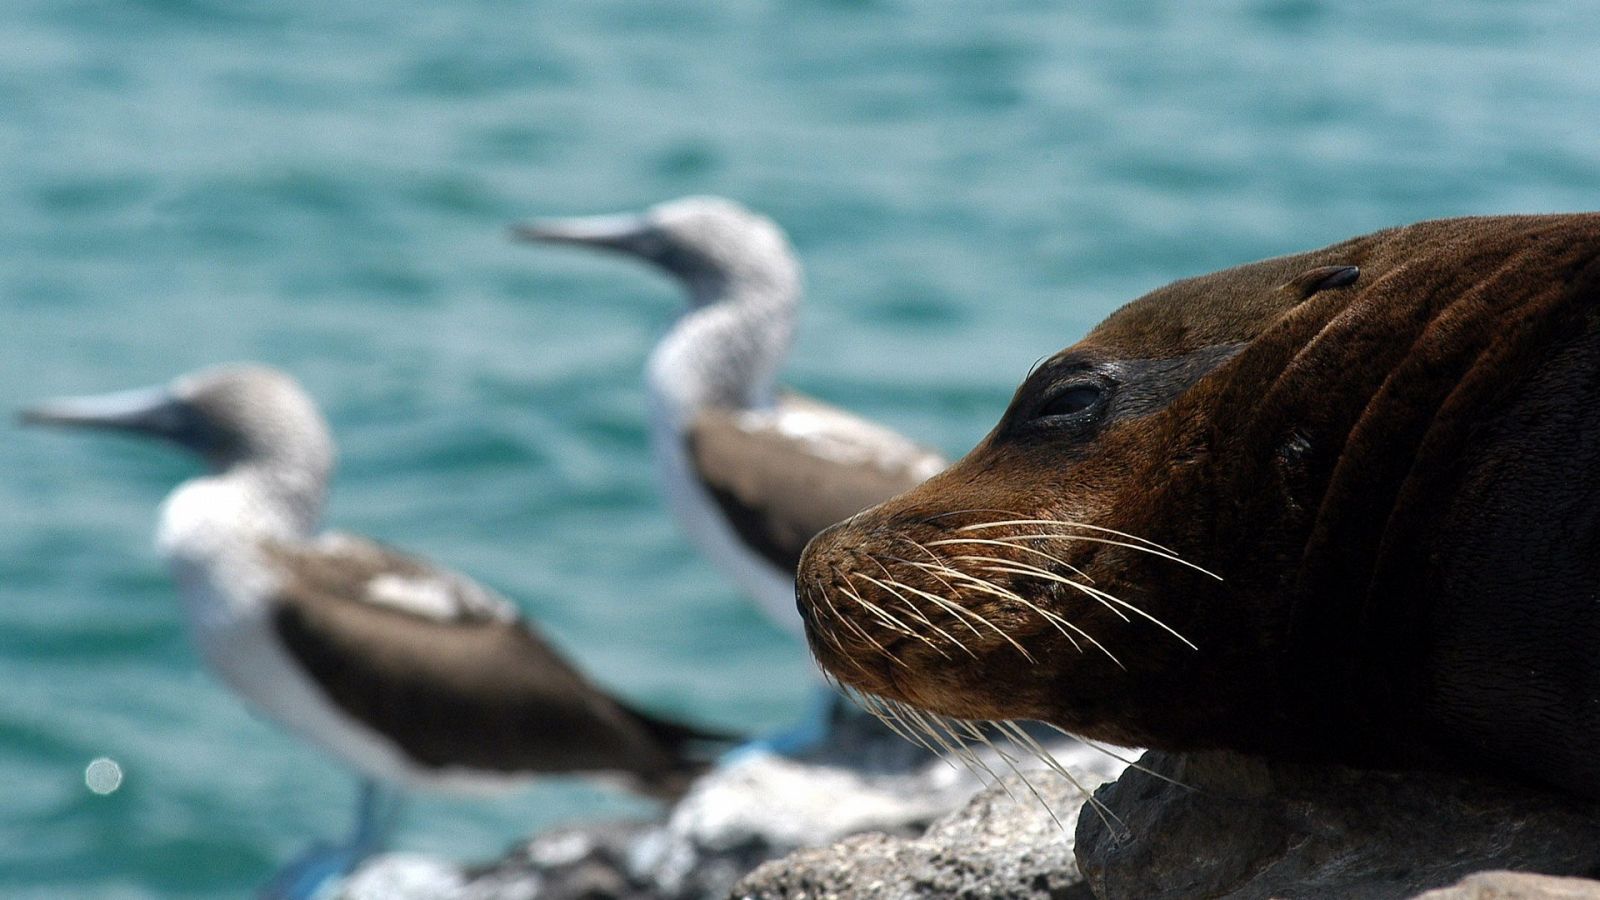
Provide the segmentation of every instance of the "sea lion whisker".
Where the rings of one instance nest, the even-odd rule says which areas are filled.
[[[1197,646],[1174,628],[1141,608],[1098,588],[1080,583],[1040,568],[1012,560],[996,560],[1007,567],[1018,567],[1010,574],[1030,575],[1066,585],[1094,598],[1124,621],[1129,621],[1128,616],[1112,606],[1114,604],[1128,610],[1160,627],[1192,649],[1197,650]],[[954,559],[978,561],[996,558],[979,556],[959,556]],[[1003,567],[994,571],[1009,571]]]
[[[1065,833],[1066,829],[1055,811],[1043,797],[1026,773],[1020,768],[1015,757],[1005,752],[978,727],[974,723],[959,719],[959,723],[968,734],[991,749],[1019,779],[1028,791],[1051,818],[1058,829]]]
[[[863,638],[876,646],[892,659],[893,655],[882,649],[882,645],[871,639],[861,628],[848,618],[843,616],[833,601],[828,591],[824,588],[820,588],[819,594],[827,605],[836,622],[854,630]],[[871,676],[869,670],[842,647],[839,647],[841,658],[846,660],[861,674]]]
[[[963,556],[956,559],[977,560],[992,560],[1008,567],[1015,567],[1014,570],[1006,570],[1011,574],[1033,575],[1063,584],[1074,588],[1097,600],[1111,612],[1125,622],[1130,621],[1127,615],[1115,607],[1106,598],[1117,599],[1108,593],[1090,585],[1075,581],[1043,568],[1026,563],[995,557],[973,556]]]
[[[1016,802],[1016,796],[995,771],[960,735],[947,718],[921,710],[904,703],[899,703],[900,708],[923,724],[924,728],[943,745],[948,746],[966,762],[970,771],[981,781],[986,773],[990,782],[999,785],[1009,798]],[[979,767],[984,771],[979,774]]]
[[[984,624],[1009,643],[1030,663],[1038,662],[1023,646],[1007,633],[985,617],[954,602],[931,593],[897,582],[902,587],[924,597],[942,608],[957,614],[971,617]],[[863,577],[876,582],[876,579],[863,575]]]
[[[954,766],[953,760],[959,760],[962,766],[981,782],[985,776],[978,770],[983,764],[964,745],[958,748],[936,731],[917,709],[902,702],[880,697],[886,711],[907,729],[917,734],[926,735],[926,739],[913,737],[913,741]]]
[[[899,581],[880,581],[867,575],[861,575],[865,578],[894,596],[907,609],[913,610],[917,613],[917,617],[928,623],[928,627],[937,633],[964,653],[975,660],[978,658],[978,653],[974,653],[971,648],[952,634],[936,625],[910,602],[905,595],[894,589],[894,585],[899,585]],[[900,585],[904,588],[910,589],[910,585]],[[949,661],[949,655],[940,654]]]
[[[852,597],[856,603],[871,613],[879,625],[893,632],[907,636],[913,636],[913,633],[902,624],[897,623],[891,616],[876,605],[862,599]]]
[[[880,624],[889,629],[908,637],[919,638],[926,640],[902,620],[877,604],[860,597],[858,593],[847,591],[847,595],[864,608],[871,612]]]
[[[835,568],[834,574],[838,581],[836,582],[845,595],[873,614],[881,624],[893,631],[897,631],[908,636],[915,636],[914,630],[886,611],[862,597],[849,583],[848,579]]]
[[[963,581],[970,589],[1022,605],[1031,606],[1030,602],[1016,593],[971,573],[958,569],[946,567],[945,571]],[[979,556],[959,557],[959,559],[982,560],[991,560],[996,558]],[[922,568],[922,564],[912,564]]]
[[[861,667],[847,651],[839,637],[833,621],[818,621],[815,630],[825,642],[835,650],[841,658],[846,660],[859,671],[864,671]],[[813,607],[817,604],[813,598],[821,596],[837,618],[838,613],[831,601],[826,598],[825,591],[819,591],[815,585],[807,585],[805,590],[808,601]],[[822,669],[827,677],[842,686],[843,682],[830,671]]]
[[[937,565],[937,569],[927,568],[927,564],[890,555],[885,555],[880,558],[907,565],[920,568],[942,584],[944,588],[954,594],[959,593],[956,587],[939,574],[939,570],[949,570],[948,564],[942,558],[935,555],[924,547],[917,543],[917,546],[930,556]],[[878,556],[870,557],[887,571],[880,561]]]
[[[905,605],[909,608],[915,609],[914,605],[894,587],[898,586],[914,592],[918,589],[891,579],[886,582],[861,573],[856,573],[862,578],[893,594]],[[935,624],[923,614],[922,618],[928,626],[974,659],[978,658],[977,654],[947,631]],[[941,653],[947,660],[951,657]]]
[[[1200,566],[1183,559],[1172,553],[1137,544],[1084,535],[1079,535],[1056,533],[1042,533],[1036,534],[1011,535],[1010,540],[1056,540],[1089,542],[1121,547],[1149,554],[1178,563],[1218,581],[1224,581],[1222,577]],[[931,547],[977,542],[976,539],[947,538],[927,543]]]
[[[931,568],[926,564],[894,556],[884,557],[890,560],[915,567],[932,577],[953,595],[959,595],[960,591],[939,572],[944,571],[952,571],[945,560],[914,540],[905,538],[934,561],[935,567]],[[876,556],[871,557],[889,577],[891,583],[926,596],[944,609],[949,601],[934,597],[911,586],[893,578],[889,571]],[[972,630],[975,635],[981,637],[981,633],[967,620],[957,615],[957,620]],[[958,646],[967,649],[961,642],[957,641]]]
[[[904,534],[893,534],[892,538],[910,544],[925,555],[935,562],[940,562],[941,558],[922,543]],[[894,557],[884,557],[894,559],[895,558]],[[900,560],[905,562],[909,561]]]
[[[965,589],[975,589],[985,593],[1009,599],[1018,599],[1012,591],[966,571],[951,566],[946,563],[936,569],[963,582]],[[910,564],[931,574],[935,569],[928,564],[911,562]],[[964,588],[953,588],[958,594],[962,592]]]
[[[933,559],[933,563],[928,563],[891,556],[882,557],[897,562],[915,567],[929,575],[939,582],[954,595],[959,595],[961,591],[943,576],[947,574],[960,576],[962,573],[950,566],[948,560],[935,554],[918,544],[919,548],[924,550]]]
[[[932,629],[937,627],[928,616],[911,603],[901,594],[891,591],[907,612]],[[869,556],[867,557],[885,573],[886,577],[893,578],[887,568],[875,557]],[[863,575],[859,577],[867,577]]]
[[[826,605],[832,616],[832,622],[841,623],[848,627],[854,627],[854,623],[842,615],[825,586],[814,580],[814,596],[819,596]],[[865,668],[855,661],[854,657],[847,652],[840,641],[836,646],[843,658],[854,664],[858,671],[865,673]],[[831,627],[829,633],[833,633]]]
[[[1026,748],[1038,759],[1073,786],[1089,805],[1095,809],[1097,815],[1110,831],[1124,838],[1131,836],[1131,831],[1121,817],[1099,800],[1067,769],[1017,722],[1012,720],[997,720],[993,723],[1015,743],[1019,743]]]
[[[951,658],[946,652],[927,637],[908,626],[901,620],[879,606],[866,600],[846,582],[840,585],[851,598],[874,614],[880,621],[893,630],[898,630],[907,636],[921,641],[947,660]],[[861,577],[871,580],[870,576],[861,575]]]
[[[1042,557],[1054,562],[1088,581],[1093,582],[1091,578],[1079,568],[1050,553],[1025,545],[997,539],[982,539],[981,543],[1007,547]],[[979,539],[974,539],[974,542],[979,542]]]
[[[969,615],[987,626],[1018,652],[1026,660],[1037,665],[1038,662],[1031,653],[1002,628],[985,617],[953,601],[926,592],[908,585],[900,585],[908,591],[915,591],[919,596],[928,597],[928,600],[951,612],[959,612],[963,615]]]
[[[1023,518],[1026,514],[1019,511],[996,508],[965,508],[924,516],[922,520],[926,522],[933,522],[938,520],[952,517],[977,513],[990,513],[1019,518]]]
[[[874,647],[888,659],[903,667],[910,668],[906,664],[891,652],[880,642],[875,639],[867,632],[849,618],[842,618],[841,621]]]
[[[1085,630],[1058,614],[1049,611],[1023,598],[1023,604],[1044,618],[1072,643],[1073,647],[1080,653],[1084,652],[1083,648],[1068,630],[1074,632],[1103,653],[1120,668],[1126,670],[1126,666],[1107,648]],[[1030,576],[1036,573],[1001,565],[983,567],[985,571]],[[1077,588],[1084,587],[1046,572],[1042,576],[1058,580]],[[1112,612],[1120,616],[1127,622],[1127,617],[1112,608]],[[973,557],[973,559],[985,559],[985,557]]]
[[[995,562],[995,564],[1016,565],[1032,570],[1032,572],[1010,572],[1014,575],[1029,575],[1029,573],[1061,583],[1082,592],[1095,599],[1124,621],[1128,621],[1128,617],[1113,607],[1113,603],[1148,620],[1156,626],[1185,644],[1192,650],[1198,650],[1194,643],[1182,635],[1179,631],[1158,618],[1112,594],[1090,585],[1083,585],[1055,573],[1033,567],[1025,562],[989,556],[976,556],[976,554],[963,554],[963,556],[952,557],[952,560],[968,560],[968,562]],[[974,577],[971,573],[945,567],[948,573],[969,582],[977,589],[1026,606],[1038,613],[1065,635],[1079,653],[1083,650],[1075,639],[1062,631],[1062,624],[1075,631],[1104,652],[1119,668],[1128,669],[1115,654],[1106,649],[1106,645],[1102,644],[1080,628],[1064,618],[1058,623],[1052,619],[1059,613],[1052,613],[1027,600],[1015,591],[1009,591],[989,581]],[[1003,541],[982,541],[982,543],[995,543],[1009,546]],[[925,569],[925,565],[910,562],[910,565],[917,565],[918,569]],[[957,543],[966,543],[966,541],[957,541]]]
[[[816,629],[826,641],[845,658],[849,658],[830,621],[826,626]],[[806,598],[811,605],[815,607],[815,603],[811,599],[821,594],[825,596],[825,589],[813,580],[803,585]],[[824,678],[831,680],[836,680],[830,671],[823,669]],[[831,601],[828,606],[832,606]]]
[[[897,704],[885,698],[876,697],[881,710],[874,712],[891,730],[910,742],[928,751],[936,757],[944,761],[954,770],[959,771],[956,755],[936,745],[929,737],[924,737],[925,729],[906,720],[897,708]]]
[[[1112,653],[1080,627],[1056,613],[1050,611],[1018,595],[1008,598],[1022,605],[1041,616],[1070,642],[1079,653],[1084,652],[1083,648],[1073,636],[1073,631],[1098,648],[1121,667],[1125,668]],[[1000,574],[1012,574],[1029,575],[1033,573],[1003,566],[982,566],[982,571]],[[956,558],[971,561],[983,561],[1006,562],[992,557],[974,556],[965,556]]]
[[[1020,724],[1012,720],[993,720],[992,724],[1014,743],[1027,749],[1044,764],[1065,778],[1087,798],[1089,794],[1071,773],[1067,770],[1036,740],[1023,729]]]
[[[1012,561],[1002,561],[1006,564],[1025,567],[1034,571],[1016,571],[1011,574],[1032,575],[1066,585],[1094,598],[1124,621],[1129,621],[1128,617],[1111,605],[1119,606],[1150,622],[1173,636],[1192,650],[1198,650],[1197,645],[1164,621],[1137,606],[1100,589],[1079,583],[1050,572]]]
[[[1060,775],[1076,788],[1088,801],[1093,802],[1092,793],[1041,744],[1018,722],[1013,720],[995,720],[995,726],[1010,737],[1014,742],[1023,746],[1048,767]]]
[[[958,578],[966,584],[968,590],[992,596],[1021,605],[1030,605],[1028,601],[1010,590],[979,577],[971,573],[955,569],[949,569],[950,574]],[[980,620],[994,629],[994,624],[979,616]],[[963,607],[955,607],[973,615]]]
[[[907,730],[876,703],[868,703],[865,698],[871,695],[864,695],[862,700],[858,703],[859,707],[871,715],[897,736],[913,744],[927,749],[936,756],[943,758],[941,754],[913,733]]]
[[[914,615],[930,628],[961,649],[976,658],[975,654],[962,642],[936,624],[912,602],[891,585],[895,585],[909,589],[913,588],[894,579],[893,574],[876,556],[868,555],[869,559],[884,573],[887,582],[878,582],[862,573],[862,577],[866,578],[892,594]]]
[[[962,555],[954,558],[962,561],[993,563],[982,567],[983,571],[999,574],[1009,574],[1036,577],[1069,586],[1094,599],[1124,622],[1130,621],[1129,617],[1112,604],[1125,607],[1137,614],[1148,619],[1177,637],[1193,649],[1194,645],[1168,626],[1133,605],[1097,588],[1077,582],[1044,569],[1016,561],[979,555]],[[1079,628],[1057,614],[1038,608],[1041,615],[1057,618],[1089,640],[1094,641]]]
[[[858,626],[856,631],[876,647],[880,652],[902,666],[906,666],[906,664],[891,652],[887,648],[884,644],[873,638],[863,629]]]
[[[871,704],[863,703],[862,707],[875,717],[894,733],[903,739],[930,752],[934,756],[943,760],[954,770],[958,769],[956,764],[948,755],[932,745],[899,717],[887,699],[868,694],[863,694],[863,700],[871,699]]]
[[[973,524],[953,529],[959,532],[981,530],[991,528],[1023,525],[1053,527],[1073,527],[1121,537],[1143,544],[1174,556],[1178,555],[1175,551],[1156,542],[1125,532],[1107,527],[1072,521],[1049,519],[1020,519],[1002,520]]]
[[[1072,733],[1058,725],[1048,722],[1040,722],[1045,726],[1106,756],[1131,768],[1186,790],[1195,791],[1199,789],[1166,775],[1162,774],[1142,765],[1138,760],[1115,752],[1105,745]]]
[[[1154,770],[1142,764],[1136,759],[1131,759],[1112,752],[1105,746],[1080,738],[1078,740],[1096,751],[1125,764],[1129,768],[1188,791],[1198,793],[1199,789],[1182,781]]]

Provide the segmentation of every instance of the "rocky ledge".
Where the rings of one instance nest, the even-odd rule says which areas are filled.
[[[727,897],[738,879],[766,861],[810,848],[824,847],[853,835],[870,834],[867,843],[915,838],[934,821],[969,802],[988,778],[938,758],[862,716],[849,718],[826,747],[794,759],[761,752],[743,753],[700,778],[678,803],[655,820],[616,822],[554,830],[540,834],[491,863],[467,866],[412,854],[392,854],[369,861],[336,892],[345,900],[673,900]],[[972,813],[991,823],[985,858],[993,863],[992,877],[1006,878],[1006,859],[1016,854],[1010,839],[1027,840],[1053,869],[1073,874],[1069,840],[1073,812],[1084,796],[1046,770],[1027,779],[1063,818],[1058,827],[1025,785],[1016,781],[1017,806],[1038,814],[1013,815],[1011,801],[1002,796],[979,801],[988,811]],[[1076,770],[1091,787],[1120,772],[1122,763],[1074,742],[1058,739],[1046,745],[1054,757]],[[963,852],[965,838],[934,828],[923,847],[946,839]],[[1006,762],[988,748],[977,756],[994,771],[1007,771]],[[1012,820],[1020,826],[1014,833],[1002,830]]]
[[[1433,900],[1600,900],[1600,846],[1600,805],[1515,784],[1426,773],[1385,773],[1274,763],[1222,753],[1179,756],[1150,752],[1113,782],[1121,765],[1076,743],[1056,742],[1049,748],[1080,783],[1096,789],[1092,806],[1083,804],[1084,791],[1048,770],[992,786],[873,726],[857,723],[826,750],[798,760],[751,752],[714,770],[659,819],[565,829],[541,834],[494,863],[464,868],[435,860],[392,854],[369,863],[343,887],[347,900],[430,898],[486,900],[626,900],[742,897],[770,900],[931,897],[1124,900],[1128,898],[1413,898]],[[984,759],[999,772],[1007,766],[990,752]]]
[[[1020,898],[1313,898],[1465,900],[1600,900],[1600,881],[1569,877],[1600,875],[1600,805],[1513,785],[1418,773],[1396,774],[1270,763],[1229,754],[1182,756],[1149,753],[1118,779],[1095,792],[1098,814],[1090,807],[1079,815],[1074,849],[1035,804],[1012,804],[992,789],[915,840],[867,835],[763,865],[737,885],[736,896],[773,900],[915,897]]]
[[[1096,793],[1096,799],[1123,820],[1127,833],[1118,836],[1097,817],[1084,816],[1078,825],[1077,862],[1098,898],[1285,897],[1400,898],[1456,883],[1472,873],[1505,869],[1559,876],[1593,876],[1600,872],[1600,805],[1516,784],[1430,773],[1379,773],[1338,768],[1271,763],[1222,753],[1184,756],[1147,753],[1139,765]],[[1570,893],[1526,893],[1536,882],[1522,880],[1515,894],[1461,892],[1481,889],[1464,883],[1443,897],[1574,896]],[[1591,895],[1600,899],[1600,883],[1580,882]]]

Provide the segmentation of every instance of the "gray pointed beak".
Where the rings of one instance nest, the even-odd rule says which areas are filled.
[[[183,419],[181,403],[165,386],[129,390],[90,396],[60,398],[42,402],[22,410],[18,417],[22,424],[68,427],[81,427],[128,431],[171,437],[181,430]]]
[[[582,245],[633,253],[639,252],[639,241],[652,230],[650,224],[642,215],[630,213],[596,216],[542,219],[512,226],[512,234],[515,239],[530,242]]]

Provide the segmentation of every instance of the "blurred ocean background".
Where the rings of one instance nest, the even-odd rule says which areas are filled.
[[[1024,372],[1126,300],[1172,279],[1431,216],[1600,208],[1600,41],[1588,4],[1415,0],[1349,5],[1313,2],[760,2],[164,0],[10,0],[0,9],[0,396],[9,409],[35,397],[137,386],[222,360],[259,359],[295,372],[326,407],[344,452],[329,520],[431,556],[507,592],[600,681],[643,703],[724,725],[760,730],[798,715],[813,677],[804,649],[773,628],[687,548],[658,502],[647,463],[641,363],[680,302],[673,286],[626,261],[510,244],[506,224],[526,216],[622,210],[688,193],[723,193],[769,213],[791,232],[808,272],[809,295],[788,381],[959,455],[986,433]],[[0,446],[0,897],[239,897],[311,838],[346,828],[354,785],[334,764],[255,719],[199,669],[149,538],[157,501],[194,467],[165,448],[105,437],[24,431],[7,422]],[[479,859],[550,823],[627,814],[643,804],[580,783],[552,782],[498,800],[422,799],[411,806],[399,847]],[[85,766],[104,755],[122,766],[121,789],[103,796],[85,787]]]

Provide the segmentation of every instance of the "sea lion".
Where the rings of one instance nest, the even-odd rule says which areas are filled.
[[[1133,301],[1028,375],[997,426],[966,458],[922,485],[822,532],[807,547],[797,577],[797,598],[815,657],[832,676],[915,719],[919,710],[959,720],[1041,720],[1092,740],[1175,751],[1227,749],[1279,759],[1500,772],[1600,797],[1600,213],[1433,220],[1174,283]]]

